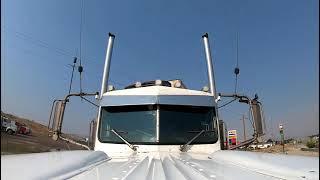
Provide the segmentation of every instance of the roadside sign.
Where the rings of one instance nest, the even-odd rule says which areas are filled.
[[[283,154],[285,152],[284,149],[284,138],[283,125],[281,124],[279,124],[279,127],[281,139],[282,148]]]
[[[281,124],[279,124],[279,129],[282,130],[283,130],[283,125]]]
[[[229,130],[228,133],[228,139],[229,145],[237,145],[237,131],[235,130]]]

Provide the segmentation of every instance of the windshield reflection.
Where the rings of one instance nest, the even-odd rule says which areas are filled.
[[[187,142],[199,132],[203,130],[208,131],[207,133],[203,133],[195,140],[190,144],[200,144],[213,143],[217,141],[217,134],[215,130],[215,111],[213,107],[178,106],[176,105],[158,105],[159,111],[159,132],[157,138],[157,105],[140,105],[138,106],[129,106],[107,107],[102,108],[101,113],[101,125],[99,131],[99,139],[101,142],[118,143],[125,143],[117,136],[111,132],[111,129],[116,129],[119,134],[129,142],[133,144],[184,144]]]

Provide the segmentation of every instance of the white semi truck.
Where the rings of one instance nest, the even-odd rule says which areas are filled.
[[[15,121],[11,120],[10,119],[6,117],[1,115],[1,131],[5,131],[7,133],[11,135],[16,133],[17,132],[17,128],[16,123]]]
[[[52,179],[108,179],[112,180],[129,179],[170,179],[174,180],[181,179],[319,179],[319,158],[250,152],[231,150],[223,150],[220,136],[224,137],[219,130],[217,100],[221,97],[234,97],[250,106],[255,125],[255,132],[253,138],[247,141],[247,145],[262,136],[260,105],[257,99],[251,99],[245,96],[237,95],[219,95],[216,91],[213,68],[210,51],[208,33],[202,36],[204,44],[208,70],[209,87],[199,91],[182,88],[181,83],[158,80],[147,82],[138,82],[118,91],[109,85],[108,79],[114,39],[114,35],[109,33],[109,42],[107,48],[101,91],[99,97],[99,107],[97,121],[92,131],[95,132],[93,150],[54,152],[19,155],[11,155],[1,156],[1,179]],[[65,105],[72,95],[69,95],[63,100],[57,101],[52,124],[53,139],[67,139],[61,135],[61,129]],[[73,95],[82,96],[87,95],[83,93]]]

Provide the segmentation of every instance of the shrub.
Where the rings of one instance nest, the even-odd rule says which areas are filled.
[[[316,146],[316,142],[313,140],[311,139],[307,141],[306,146],[309,148],[315,148]]]

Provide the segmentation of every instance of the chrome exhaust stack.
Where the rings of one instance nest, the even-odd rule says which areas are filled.
[[[207,63],[208,72],[208,76],[210,92],[214,97],[216,99],[217,97],[215,84],[214,73],[212,61],[211,55],[209,42],[208,33],[205,33],[202,37],[204,44],[205,51]]]
[[[108,46],[107,46],[105,62],[103,76],[101,89],[100,98],[104,95],[103,94],[107,92],[108,83],[110,68],[112,54],[114,38],[116,36],[110,33],[109,32]]]

